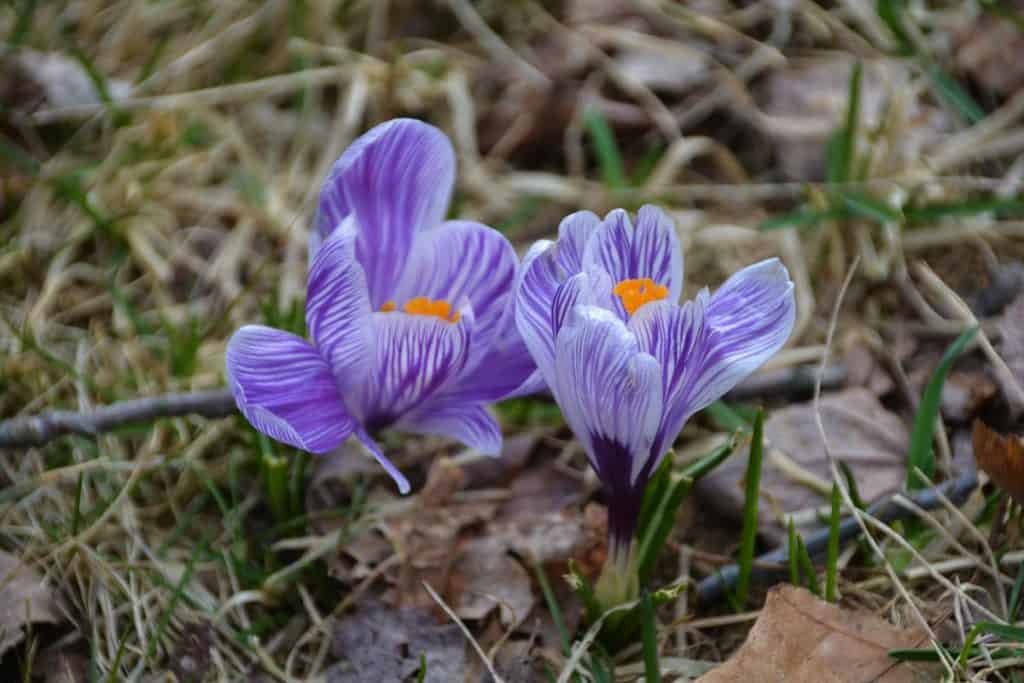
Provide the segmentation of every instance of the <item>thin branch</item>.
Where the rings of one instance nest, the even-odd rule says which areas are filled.
[[[212,419],[225,417],[237,411],[235,403],[229,389],[223,388],[192,393],[168,394],[119,402],[87,412],[57,410],[0,421],[0,449],[38,447],[67,434],[94,436],[134,423],[192,414]],[[736,387],[728,396],[735,401],[762,397],[806,392],[813,388],[813,373],[802,366],[753,376]],[[838,388],[845,382],[846,370],[842,365],[825,369],[823,384],[826,389]]]
[[[148,421],[156,418],[180,416],[193,414],[209,418],[223,418],[236,412],[235,400],[227,388],[190,393],[172,394],[124,401],[98,408],[90,412],[60,411],[45,412],[38,415],[13,418],[0,423],[0,449],[37,447],[66,434],[93,436],[133,423]]]

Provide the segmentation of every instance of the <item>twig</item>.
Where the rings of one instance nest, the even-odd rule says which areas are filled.
[[[235,401],[227,388],[190,393],[173,394],[130,400],[116,403],[87,412],[61,411],[44,412],[38,415],[13,418],[0,423],[0,449],[33,447],[43,445],[56,438],[68,434],[92,436],[113,430],[128,424],[163,417],[170,417],[194,414],[209,418],[220,418],[230,415],[236,411]]]
[[[727,394],[727,398],[733,400],[744,400],[772,396],[813,392],[818,369],[805,366],[796,367],[758,374],[750,377]],[[827,390],[841,388],[847,379],[847,368],[841,364],[825,368],[822,378],[822,388]]]
[[[956,504],[962,503],[977,486],[977,471],[972,467],[957,478],[931,488],[922,490],[912,495],[898,494],[910,499],[919,507],[927,510],[943,507],[943,497]],[[783,547],[758,557],[754,563],[753,580],[759,583],[777,582],[788,577],[789,548]],[[721,600],[734,585],[738,577],[739,567],[734,564],[725,567],[699,583],[696,592],[701,603],[706,604]],[[909,517],[913,514],[908,508],[898,503],[895,495],[868,507],[867,511],[871,516],[886,524]],[[810,556],[821,555],[826,550],[830,531],[826,526],[805,537],[805,545]],[[860,535],[860,526],[856,518],[851,516],[842,520],[839,529],[840,542],[844,543]]]
[[[237,411],[230,390],[224,388],[191,393],[169,394],[114,403],[88,412],[58,410],[0,421],[0,449],[38,447],[67,434],[94,436],[133,423],[192,414],[212,419],[225,417]],[[811,391],[815,376],[807,369],[796,367],[753,377],[740,384],[728,396],[736,401],[775,395]],[[828,389],[837,388],[845,382],[846,370],[842,365],[825,369],[823,386]]]

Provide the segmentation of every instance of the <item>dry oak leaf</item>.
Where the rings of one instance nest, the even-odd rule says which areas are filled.
[[[61,618],[60,612],[48,587],[41,576],[31,567],[25,564],[15,556],[0,550],[0,655],[20,642],[23,637],[23,627],[33,623],[57,623]]]
[[[975,458],[978,465],[992,480],[1000,488],[1008,493],[1017,503],[1024,504],[1024,445],[1019,437],[1014,435],[1002,436],[984,424],[979,420],[975,420],[973,430],[973,442]]]
[[[887,654],[890,649],[919,647],[923,639],[916,630],[900,628],[869,612],[845,610],[820,600],[804,589],[788,585],[779,585],[769,591],[765,606],[743,645],[727,662],[698,679],[695,683],[733,683],[737,681],[803,683],[914,683],[935,678],[920,678],[916,670],[890,659]]]

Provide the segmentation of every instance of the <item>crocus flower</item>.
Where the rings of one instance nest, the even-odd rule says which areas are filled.
[[[633,540],[645,485],[689,418],[727,392],[779,350],[791,334],[795,313],[793,287],[785,267],[777,258],[756,263],[734,274],[712,295],[705,288],[691,301],[679,304],[683,281],[683,258],[672,219],[655,206],[643,206],[634,226],[625,210],[611,211],[603,221],[589,211],[572,214],[560,223],[558,240],[536,242],[525,258],[517,291],[516,318],[518,327],[542,375],[603,484],[609,511],[609,562],[597,586],[622,601],[634,590],[630,584]]]
[[[502,440],[499,427],[484,405],[516,391],[535,368],[515,330],[512,289],[517,275],[517,257],[502,234],[477,222],[444,220],[456,177],[454,151],[443,132],[417,120],[399,119],[379,125],[355,141],[334,165],[321,190],[311,247],[305,316],[310,340],[261,325],[245,325],[232,336],[226,352],[227,378],[240,411],[257,430],[286,444],[315,453],[329,452],[354,434],[406,493],[410,484],[385,456],[371,435],[384,428],[449,436],[485,454],[497,454]]]

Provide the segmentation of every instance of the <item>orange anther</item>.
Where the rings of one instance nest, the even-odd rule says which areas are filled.
[[[668,288],[655,282],[649,278],[641,278],[639,279],[629,279],[619,282],[612,290],[615,295],[619,296],[628,314],[632,315],[641,307],[647,303],[666,299],[669,295]]]
[[[434,316],[446,321],[454,323],[458,321],[461,314],[457,311],[452,312],[452,306],[448,301],[442,300],[432,300],[426,297],[416,297],[406,302],[401,310],[407,313],[417,315],[423,315]]]

